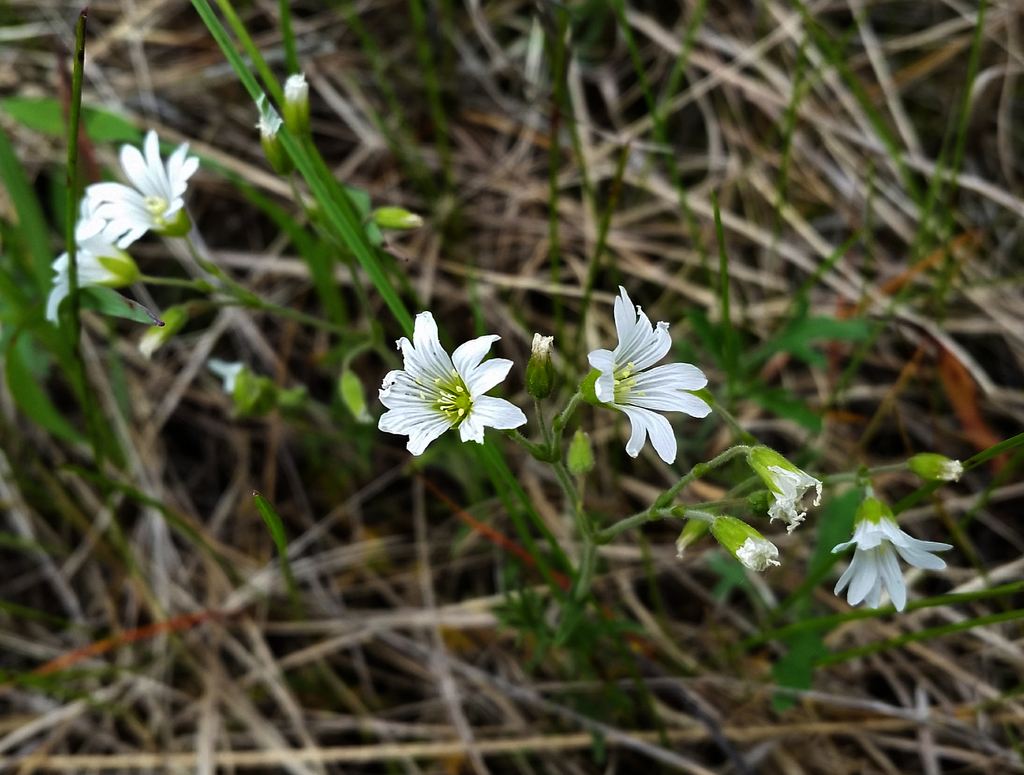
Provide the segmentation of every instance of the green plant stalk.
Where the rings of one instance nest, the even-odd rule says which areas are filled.
[[[572,351],[575,362],[580,360],[586,320],[596,279],[601,263],[601,258],[605,250],[610,223],[618,201],[626,165],[632,147],[628,144],[623,147],[608,195],[608,200],[600,220],[597,241],[590,261],[581,302],[575,342]]]
[[[556,291],[553,295],[553,309],[555,321],[555,334],[559,342],[565,341],[564,328],[563,299],[557,289],[560,283],[561,269],[559,228],[558,181],[560,162],[560,135],[561,114],[565,103],[566,79],[566,51],[567,13],[561,6],[557,11],[558,17],[556,38],[554,45],[552,76],[554,83],[554,92],[549,121],[550,136],[549,159],[549,247],[550,279]]]
[[[80,398],[97,471],[102,470],[105,456],[99,409],[94,403],[86,368],[81,352],[80,287],[78,273],[76,228],[78,212],[78,154],[85,53],[85,38],[87,23],[87,7],[80,12],[77,22],[69,116],[66,191],[66,247],[68,258],[69,296],[71,336],[70,349],[80,383]]]
[[[407,335],[412,335],[413,320],[394,290],[375,257],[348,200],[347,196],[327,170],[329,181],[325,181],[318,170],[326,169],[321,158],[312,158],[284,125],[278,135],[324,211],[326,218],[367,274]],[[192,0],[193,4],[254,101],[262,95],[262,91],[229,38],[226,31],[213,12],[207,0]],[[248,41],[247,52],[255,53],[254,64],[267,70],[266,64],[242,26],[235,30],[243,41]],[[281,89],[275,80],[267,85],[277,99],[281,94]],[[331,195],[334,188],[341,192],[339,196]]]
[[[975,31],[968,67],[967,81],[962,102],[958,125],[957,138],[949,179],[947,200],[943,218],[945,224],[944,233],[951,233],[954,218],[952,196],[963,161],[967,141],[971,100],[979,66],[980,54],[984,39],[984,20],[987,7],[987,0],[980,0],[977,13]],[[936,295],[940,304],[944,307],[945,298],[953,276],[955,263],[950,254],[947,240],[945,263],[936,290]],[[936,175],[942,177],[941,171],[937,168]]]
[[[544,447],[550,450],[554,450],[553,437],[551,431],[548,427],[545,418],[541,401],[534,398],[534,404],[537,421],[541,429]]]
[[[621,532],[670,515],[668,508],[677,495],[687,486],[695,480],[740,455],[749,453],[751,447],[744,445],[737,445],[726,450],[711,460],[696,465],[672,487],[657,498],[649,508],[624,519],[598,532],[596,538],[599,543],[606,543]]]
[[[726,251],[724,233],[717,198],[713,190],[710,193],[713,208],[715,225],[719,251],[719,286],[724,350],[723,357],[726,372],[728,401],[731,408],[735,397],[736,383],[739,373],[736,333],[732,327],[728,259]]]
[[[848,622],[887,616],[896,612],[894,607],[890,605],[876,609],[858,609],[844,613],[805,620],[748,638],[739,645],[740,649],[751,648],[773,640],[783,640],[800,633],[828,630]],[[959,605],[1000,596],[1014,594],[1024,591],[1024,581],[1009,584],[969,593],[957,593],[932,597],[924,600],[908,602],[904,613],[936,607]]]
[[[279,0],[279,12],[281,27],[281,32],[287,70],[291,74],[297,74],[301,72],[301,68],[298,57],[296,43],[292,23],[289,0]]]
[[[616,15],[651,116],[655,141],[666,149],[670,149],[665,113],[657,103],[648,81],[640,52],[627,19],[624,0],[614,0]],[[697,220],[689,206],[688,199],[682,177],[675,162],[675,155],[669,151],[667,167],[678,198],[684,221],[690,233],[692,242],[705,268],[709,261]],[[677,57],[665,96],[665,102],[671,99],[685,70],[694,41],[707,7],[707,0],[699,0],[685,31],[683,44]]]
[[[454,186],[451,151],[448,135],[448,130],[444,107],[442,103],[437,71],[434,64],[430,43],[427,37],[426,21],[421,0],[409,0],[409,7],[415,35],[417,56],[422,69],[436,135],[436,143],[446,187],[450,191]]]
[[[877,653],[901,646],[983,626],[1012,621],[1024,618],[1024,608],[1008,611],[917,631],[876,643],[824,656],[816,662],[816,666],[821,666],[840,663],[852,659]]]

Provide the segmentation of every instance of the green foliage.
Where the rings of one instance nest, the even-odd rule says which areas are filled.
[[[67,126],[61,106],[56,99],[49,98],[8,97],[0,101],[0,109],[13,119],[34,130],[57,137],[66,137]],[[95,142],[123,142],[136,143],[141,140],[142,134],[131,122],[120,116],[104,109],[82,106],[82,121],[88,136]]]

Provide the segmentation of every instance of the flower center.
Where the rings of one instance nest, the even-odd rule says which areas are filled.
[[[447,419],[453,428],[458,427],[465,419],[471,411],[473,404],[473,399],[460,375],[453,369],[450,381],[446,382],[436,378],[435,382],[438,392],[438,398],[436,407]]]
[[[169,207],[167,200],[159,196],[151,195],[145,197],[144,203],[147,210],[153,215],[157,225],[161,226],[166,225],[165,221],[162,217]]]
[[[623,399],[632,391],[637,382],[636,377],[632,376],[635,366],[633,362],[629,363],[613,372],[614,386],[614,402],[618,404],[623,403]]]

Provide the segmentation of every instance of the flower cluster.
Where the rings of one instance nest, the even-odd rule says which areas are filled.
[[[80,286],[95,285],[121,288],[138,278],[137,266],[124,250],[150,230],[168,236],[182,236],[190,230],[191,224],[184,207],[183,197],[189,179],[198,167],[198,158],[188,156],[188,144],[180,145],[164,163],[160,156],[158,136],[151,130],[144,139],[143,152],[132,146],[123,146],[120,153],[121,166],[131,185],[112,182],[97,183],[87,186],[75,232],[77,273]],[[55,278],[47,303],[46,318],[57,323],[60,302],[70,293],[69,258],[65,252],[53,264]]]
[[[481,362],[498,335],[483,336],[462,345],[449,357],[439,342],[437,327],[430,312],[423,312],[416,317],[413,343],[404,337],[397,342],[406,368],[388,373],[378,396],[388,410],[380,418],[379,429],[409,437],[408,450],[417,455],[446,430],[458,428],[463,441],[483,441],[484,427],[512,430],[527,422],[524,413],[506,400],[483,395],[503,381],[513,363],[502,358]],[[670,423],[658,412],[677,411],[702,419],[711,411],[709,405],[691,392],[705,387],[707,378],[695,365],[679,363],[654,367],[672,348],[667,323],[661,321],[655,327],[639,307],[634,307],[624,287],[614,305],[614,319],[619,342],[615,350],[596,349],[588,357],[594,372],[588,377],[592,402],[625,413],[633,428],[625,451],[635,458],[649,436],[658,455],[669,464],[675,460],[678,445]],[[546,397],[552,390],[553,373],[550,361],[551,337],[536,336],[527,377],[528,392],[536,398]]]

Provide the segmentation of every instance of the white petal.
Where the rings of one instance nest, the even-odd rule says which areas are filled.
[[[847,586],[855,574],[856,570],[854,564],[851,562],[838,581],[834,589],[834,594],[839,595],[842,590]]]
[[[606,349],[599,349],[588,353],[588,360],[592,368],[599,371],[600,375],[595,384],[595,394],[598,399],[605,402],[614,402],[614,356],[612,352]]]
[[[896,609],[902,612],[906,603],[906,585],[895,554],[891,547],[886,547],[880,550],[880,576]]]
[[[421,454],[429,444],[445,432],[450,427],[446,420],[439,418],[432,422],[419,424],[416,428],[410,435],[407,445],[407,450],[412,454],[417,456]]]
[[[55,280],[47,301],[46,314],[46,319],[55,324],[58,322],[58,311],[61,301],[69,295],[70,291],[68,278],[65,274],[63,277],[59,277]]]
[[[882,580],[880,575],[876,575],[872,586],[865,596],[864,602],[868,607],[877,609],[880,605],[882,590]]]
[[[496,429],[503,430],[516,428],[526,423],[527,419],[524,413],[512,403],[504,399],[487,396],[474,397],[473,405],[470,416],[486,427],[492,427]]]
[[[471,395],[475,398],[481,396],[504,380],[513,365],[512,360],[496,358],[488,361],[477,367],[470,373],[460,371]]]
[[[120,160],[122,168],[126,176],[135,188],[140,191],[147,191],[151,186],[146,162],[141,152],[132,145],[123,145],[120,152]]]
[[[646,370],[637,376],[637,390],[649,390],[671,388],[681,391],[694,391],[704,388],[708,381],[704,373],[696,366],[686,363],[671,363]]]
[[[896,545],[896,550],[907,563],[915,567],[927,570],[943,570],[946,566],[946,562],[942,559],[926,551],[921,550],[915,546],[906,546]]]
[[[630,419],[632,432],[626,447],[627,453],[633,457],[637,457],[645,441],[645,437],[649,435],[653,446],[661,459],[668,463],[674,462],[677,451],[677,442],[670,424],[666,418],[652,411],[638,407],[623,405],[621,409]]]
[[[451,360],[440,344],[436,324],[430,312],[422,312],[415,317],[414,336],[412,346],[404,337],[398,341],[404,356],[406,369],[414,377],[431,382],[438,380],[447,381],[451,379],[454,368]]]
[[[452,361],[456,369],[464,380],[481,362],[483,358],[488,352],[493,342],[501,338],[497,335],[484,335],[464,343],[455,350],[452,356]]]
[[[852,605],[856,605],[862,602],[876,584],[879,578],[879,570],[877,558],[875,553],[858,549],[855,553],[852,565],[857,565],[848,593],[848,602]]]

